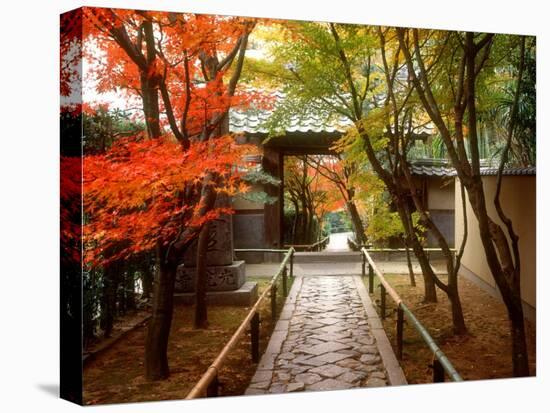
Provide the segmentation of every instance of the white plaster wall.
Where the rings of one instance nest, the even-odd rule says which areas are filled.
[[[521,287],[523,301],[536,308],[536,176],[504,176],[501,192],[501,203],[504,211],[513,222],[514,228],[519,237],[519,241],[521,260]],[[468,202],[467,204],[468,238],[462,262],[465,267],[491,286],[497,288],[488,267],[478,229],[478,222]],[[459,180],[455,179],[455,245],[460,245],[463,235],[463,216]],[[496,212],[493,201],[496,188],[496,176],[485,176],[483,180],[489,215],[497,222],[501,223]]]

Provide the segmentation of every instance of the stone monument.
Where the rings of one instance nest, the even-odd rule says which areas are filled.
[[[257,299],[257,283],[246,282],[245,267],[245,261],[234,261],[232,221],[232,215],[224,215],[213,221],[210,227],[211,234],[209,238],[208,250],[206,258],[208,265],[206,269],[207,277],[207,299],[210,304],[224,304],[251,305]],[[197,242],[195,241],[189,248],[184,256],[183,264],[178,267],[176,275],[175,290],[177,296],[190,303],[194,301],[195,282],[196,272]],[[231,201],[225,196],[218,195],[216,206],[226,205]]]

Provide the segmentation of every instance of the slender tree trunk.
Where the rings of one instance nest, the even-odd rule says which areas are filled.
[[[451,304],[453,323],[453,330],[455,334],[460,335],[467,333],[465,322],[457,286],[458,285],[457,278],[458,273],[455,269],[455,265],[459,265],[459,263],[455,263],[455,256],[451,251],[447,242],[442,233],[432,219],[424,204],[420,201],[416,195],[416,189],[407,166],[402,170],[408,182],[410,192],[417,211],[420,213],[420,221],[424,227],[434,235],[445,256],[448,276],[448,280],[447,284],[438,279],[434,272],[432,272],[434,282],[447,296]],[[411,210],[407,208],[407,212]]]
[[[299,208],[297,200],[293,199],[292,197],[292,202],[294,206],[294,213],[292,229],[291,236],[291,242],[292,244],[296,244],[297,237],[296,236],[298,225],[298,214]]]
[[[480,177],[472,183],[465,183],[472,208],[478,220],[480,235],[489,267],[507,308],[510,325],[510,332],[512,340],[512,356],[514,377],[529,376],[529,369],[523,310],[521,296],[519,268],[514,270],[511,262],[510,249],[502,229],[489,218],[485,205],[485,198]]]
[[[407,242],[413,250],[421,268],[424,282],[424,302],[428,303],[433,302],[437,302],[437,298],[435,280],[435,275],[422,246],[415,232],[412,222],[412,214],[406,202],[397,195],[395,204],[396,208],[404,227],[406,236],[408,240]]]
[[[159,119],[158,85],[154,79],[148,77],[147,73],[141,73],[140,78],[143,104],[143,108],[147,131],[149,138],[158,138],[161,134]]]
[[[207,221],[200,230],[197,243],[196,271],[195,292],[195,311],[194,324],[195,328],[206,328],[208,324],[207,319],[207,310],[206,295],[207,279],[208,275],[206,271],[207,264],[207,253],[208,249],[210,221]],[[199,203],[201,209],[199,212],[199,216],[203,217],[214,208],[217,196],[217,194],[214,188],[219,177],[209,172],[202,182],[201,197]]]
[[[528,357],[525,336],[523,314],[521,303],[519,253],[516,236],[508,219],[508,235],[512,241],[512,251],[502,228],[488,216],[480,173],[480,163],[477,134],[476,95],[476,77],[484,62],[476,58],[479,52],[484,53],[485,57],[489,55],[493,34],[487,34],[476,44],[473,32],[465,32],[464,53],[457,83],[457,98],[454,111],[455,125],[454,137],[449,131],[437,107],[427,75],[415,32],[415,61],[414,63],[405,40],[405,29],[397,29],[399,40],[407,62],[408,70],[412,77],[416,91],[431,119],[437,127],[447,148],[451,160],[461,182],[467,190],[472,209],[478,221],[479,231],[488,265],[508,310],[512,340],[512,356],[514,375],[524,376],[529,374]],[[464,121],[464,111],[463,102],[465,102],[468,113],[468,141],[470,149],[470,158],[466,154],[462,133]],[[506,221],[506,217],[499,214],[502,221]],[[416,75],[415,62],[420,74]],[[498,196],[494,203],[498,204]],[[516,258],[512,260],[512,252]]]
[[[304,197],[302,200],[302,215],[304,224],[303,225],[303,231],[301,241],[301,243],[306,244],[310,243],[309,242],[310,236],[310,217],[309,215],[307,206],[307,202]]]
[[[308,210],[307,208],[309,219],[309,224],[308,239],[307,243],[310,244],[317,242],[318,238],[318,229],[317,224],[315,220],[315,215],[313,211],[312,205],[308,202]]]
[[[102,310],[101,324],[100,325],[103,331],[105,337],[111,337],[116,309],[118,282],[118,276],[115,263],[109,263],[104,269],[103,275]]]
[[[208,243],[210,235],[210,224],[208,221],[203,227],[198,238],[197,251],[197,259],[195,285],[195,305],[194,328],[208,328],[206,293],[207,291],[207,274],[206,270],[207,264],[207,259]]]
[[[433,303],[437,302],[436,286],[435,284],[433,270],[426,255],[423,251],[422,247],[417,239],[413,239],[413,249],[417,258],[422,269],[423,278],[424,282],[424,302],[429,303]]]
[[[142,278],[142,298],[150,299],[153,287],[153,281],[154,275],[151,263],[149,261],[150,254],[147,254],[144,259],[143,265],[141,270]]]
[[[529,370],[528,355],[525,331],[525,325],[521,298],[517,298],[512,301],[514,301],[513,305],[508,308],[510,323],[510,327],[512,338],[513,375],[516,377],[522,377],[529,376]]]
[[[407,242],[405,237],[404,236],[403,241],[406,252],[407,263],[410,281],[411,286],[416,287],[415,275],[414,274],[410,252],[409,246]]]
[[[167,262],[165,258],[165,248],[158,247],[158,254],[159,269],[154,283],[154,287],[152,311],[152,316],[149,322],[145,346],[145,375],[147,380],[153,381],[166,379],[169,375],[169,370],[167,354],[168,342],[172,320],[175,279],[177,264],[171,261]]]
[[[510,332],[512,340],[512,356],[514,377],[529,376],[529,369],[525,330],[520,284],[520,274],[512,269],[509,247],[503,232],[489,217],[485,208],[485,201],[481,179],[474,184],[469,186],[465,185],[471,202],[472,208],[478,219],[480,235],[490,269],[507,308],[510,325]],[[504,263],[499,262],[499,257]],[[509,272],[507,273],[505,267]]]
[[[467,329],[465,321],[462,307],[458,289],[457,278],[457,273],[455,272],[449,274],[449,279],[447,287],[445,291],[447,295],[450,302],[452,314],[453,326],[453,333],[456,335],[463,335],[467,333]]]
[[[117,315],[126,315],[126,278],[125,265],[122,265],[117,262],[115,265],[115,271],[117,272],[119,280],[119,284],[116,293]]]
[[[125,275],[125,306],[127,311],[132,311],[136,309],[135,290],[135,277],[134,266],[130,265]]]
[[[355,204],[352,199],[346,203],[347,207],[354,229],[356,239],[358,245],[362,246],[366,245],[366,241],[365,234],[362,222],[359,213]]]

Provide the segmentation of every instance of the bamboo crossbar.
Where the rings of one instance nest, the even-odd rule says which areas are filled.
[[[408,308],[401,298],[385,278],[372,259],[369,254],[369,251],[374,251],[362,247],[361,252],[368,262],[370,266],[379,279],[380,283],[396,304],[398,309],[402,310],[404,314],[409,320],[413,326],[433,353],[434,358],[438,360],[444,370],[454,382],[458,382],[463,380],[450,361],[431,336],[428,331],[416,317],[412,311]],[[425,250],[439,251],[442,249],[432,248],[426,248]],[[397,251],[394,249],[385,249],[389,251]]]
[[[368,252],[404,252],[408,251],[404,248],[361,248],[364,249]],[[429,252],[440,252],[443,250],[440,248],[423,248],[424,251]],[[448,249],[452,252],[456,252],[456,248],[450,248]],[[410,252],[413,249],[409,249]]]
[[[194,399],[205,394],[208,387],[217,376],[219,371],[223,365],[228,355],[237,344],[242,335],[246,332],[247,326],[258,311],[261,303],[268,295],[271,291],[271,287],[276,283],[283,272],[289,260],[291,260],[295,250],[291,248],[288,250],[284,250],[286,254],[277,272],[271,279],[267,287],[257,300],[230,339],[203,375],[187,395],[184,399]],[[259,250],[263,252],[271,252],[274,250]]]
[[[403,310],[405,315],[411,322],[433,353],[434,357],[438,359],[451,379],[456,382],[463,380],[450,361],[444,353],[439,347],[426,329],[416,317],[412,311],[401,301],[400,305]]]

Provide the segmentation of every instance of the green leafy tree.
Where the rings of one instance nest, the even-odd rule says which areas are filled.
[[[457,32],[438,35],[432,31],[396,29],[401,47],[405,56],[408,72],[414,85],[416,94],[444,142],[450,159],[477,219],[480,236],[488,265],[508,311],[512,341],[512,352],[513,370],[515,376],[525,376],[529,374],[529,369],[521,295],[519,238],[510,219],[506,214],[500,202],[500,193],[502,181],[502,172],[507,162],[517,128],[517,123],[525,64],[526,37],[518,37],[519,61],[515,75],[514,97],[510,112],[504,147],[497,176],[497,187],[493,203],[498,215],[498,222],[488,214],[488,202],[480,172],[482,155],[480,149],[479,122],[480,103],[489,80],[504,70],[498,53],[492,53],[492,48],[505,36],[501,35]],[[434,53],[446,57],[433,61]]]

